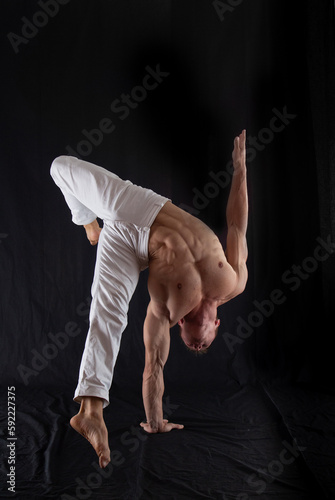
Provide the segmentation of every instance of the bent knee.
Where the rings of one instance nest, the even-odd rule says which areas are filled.
[[[68,170],[69,164],[69,159],[70,157],[65,155],[61,155],[61,156],[55,158],[52,163],[50,169],[50,174],[51,176],[54,180],[67,170]]]

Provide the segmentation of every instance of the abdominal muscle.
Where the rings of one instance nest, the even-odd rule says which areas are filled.
[[[175,206],[171,202],[167,202],[157,216],[150,230],[149,247],[149,268],[148,289],[154,306],[159,314],[167,314],[172,325],[191,311],[204,299],[216,301],[217,306],[227,301],[236,284],[236,274],[227,261],[220,242],[214,233],[203,222]]]

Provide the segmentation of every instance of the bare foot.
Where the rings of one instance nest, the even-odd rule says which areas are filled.
[[[97,220],[95,219],[94,221],[89,224],[85,225],[84,226],[84,227],[86,231],[87,237],[90,242],[91,245],[95,246],[98,242],[101,230]]]
[[[102,416],[96,414],[94,415],[80,411],[78,414],[71,418],[70,423],[73,428],[90,442],[99,457],[99,464],[101,468],[105,468],[110,461],[110,451],[108,443],[108,432]]]

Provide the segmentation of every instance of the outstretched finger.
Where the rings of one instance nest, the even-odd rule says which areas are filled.
[[[184,428],[184,425],[179,424],[175,424],[172,423],[168,424],[169,430],[175,429],[179,429],[180,430]]]
[[[239,143],[238,138],[237,136],[234,140],[234,149],[232,155],[233,160],[236,161],[239,149]]]

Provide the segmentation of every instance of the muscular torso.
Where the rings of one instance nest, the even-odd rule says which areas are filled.
[[[237,277],[235,272],[228,262],[219,239],[204,223],[171,203],[167,202],[157,216],[150,230],[149,249],[149,270],[148,289],[152,300],[157,308],[169,316],[170,324],[174,325],[200,303],[203,298],[215,301],[218,306],[229,300],[235,291]]]

